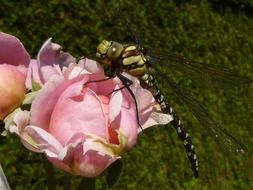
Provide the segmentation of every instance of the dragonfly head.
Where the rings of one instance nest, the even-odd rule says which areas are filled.
[[[97,49],[96,56],[99,60],[99,62],[106,64],[112,65],[112,62],[116,62],[117,59],[119,59],[121,54],[123,50],[123,45],[117,42],[104,40],[98,45]]]

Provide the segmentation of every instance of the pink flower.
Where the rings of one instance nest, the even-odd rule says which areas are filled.
[[[32,59],[28,69],[28,72],[26,80],[26,86],[28,89],[32,89],[33,82],[41,86],[46,82],[54,75],[62,75],[62,71],[64,67],[68,67],[70,63],[74,63],[77,61],[76,60],[73,56],[66,52],[64,52],[61,46],[55,43],[52,43],[52,39],[50,37],[42,46],[38,54],[37,59]]]
[[[36,152],[44,153],[53,164],[62,169],[75,175],[79,175],[87,177],[94,177],[100,174],[112,163],[120,158],[121,154],[131,149],[136,144],[137,140],[139,126],[137,124],[135,104],[129,93],[126,89],[115,91],[121,87],[121,83],[117,78],[104,80],[99,82],[91,82],[98,80],[105,79],[103,70],[95,61],[84,59],[75,65],[71,64],[66,68],[61,71],[61,75],[53,75],[44,84],[32,103],[30,111],[20,111],[14,116],[13,123],[9,128],[9,130],[19,135],[23,144],[29,149]],[[137,79],[131,78],[134,83],[131,88],[137,99],[138,111],[140,123],[144,129],[159,122],[168,123],[171,118],[164,114],[160,114],[157,109],[157,105],[151,93],[147,90],[141,88]]]
[[[21,42],[15,37],[11,35],[4,33],[0,32],[0,120],[2,120],[5,116],[11,112],[16,108],[20,106],[25,96],[26,89],[25,88],[25,81],[27,69],[28,65],[30,61],[30,57]]]

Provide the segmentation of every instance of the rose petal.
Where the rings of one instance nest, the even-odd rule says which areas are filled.
[[[47,131],[50,123],[50,118],[56,103],[62,93],[70,84],[83,80],[87,79],[87,77],[82,77],[78,78],[78,77],[72,80],[64,80],[64,78],[59,76],[55,76],[49,81],[45,84],[33,102],[31,106],[31,124],[38,126],[42,128]]]
[[[35,82],[39,84],[40,85],[44,84],[42,83],[42,79],[40,75],[40,70],[39,72],[38,64],[37,60],[33,59],[30,62],[27,73],[26,83],[26,87],[29,89],[32,89],[32,82]]]
[[[86,89],[81,94],[82,87],[82,83],[76,83],[69,86],[62,94],[54,108],[54,110],[51,116],[50,127],[50,132],[63,144],[69,140],[75,133],[88,133],[95,134],[103,138],[108,138],[106,127],[106,120],[104,112],[102,107],[102,103],[100,99],[92,90]],[[92,111],[89,110],[92,109]],[[64,133],[61,132],[64,131]]]
[[[74,154],[74,160],[72,170],[74,173],[85,177],[95,177],[101,174],[107,167],[121,157],[111,157],[107,155],[102,155],[95,151],[91,151],[93,150],[89,151],[84,155],[78,154]],[[80,153],[78,150],[76,151]]]
[[[21,133],[21,138],[25,144],[23,145],[27,146],[25,147],[34,151],[35,151],[35,149],[40,152],[44,152],[47,155],[52,157],[54,154],[54,156],[58,156],[59,153],[62,148],[63,148],[56,138],[46,131],[40,128],[41,127],[31,126],[27,126],[24,130],[22,134]],[[25,145],[30,145],[28,146]]]
[[[109,105],[109,118],[110,122],[114,122],[113,121],[119,114],[120,113],[123,99],[122,93],[121,93],[116,92],[112,94]],[[117,85],[116,88],[119,88]]]
[[[105,74],[104,76],[104,71],[102,66],[96,62],[90,59],[86,58],[87,59],[81,59],[78,63],[78,65],[82,67],[87,71],[90,73],[92,73],[95,79],[96,77],[97,81],[99,78],[104,78]],[[93,78],[92,80],[94,80]]]
[[[139,118],[140,118],[140,124],[143,125],[147,120],[150,116],[150,115],[153,110],[154,105],[156,105],[157,104],[153,96],[149,91],[139,87],[136,89],[135,96],[137,102]]]
[[[129,149],[131,148],[136,144],[137,140],[137,132],[138,128],[136,111],[135,106],[132,100],[127,91],[123,90],[121,91],[116,92],[118,93],[122,93],[123,97],[123,99],[121,107],[121,111],[119,115],[111,122],[110,127],[115,128],[113,129],[118,129],[121,134],[127,139],[126,142],[126,147],[124,148]]]
[[[153,126],[160,125],[166,125],[172,121],[173,119],[174,118],[170,115],[162,113],[156,112],[152,112],[152,114],[151,114],[149,119],[142,125],[142,128],[143,130]],[[138,133],[142,132],[142,130],[140,129],[138,129]]]
[[[38,62],[40,70],[41,79],[44,83],[45,82],[50,79],[51,76],[56,75],[62,75],[61,70],[62,68],[67,66],[71,63],[75,63],[77,61],[76,60],[73,56],[68,53],[62,51],[62,47],[56,43],[52,43],[52,38],[49,38],[43,45],[40,50],[38,54]]]
[[[6,64],[0,64],[0,74],[1,78],[0,83],[0,119],[2,119],[8,114],[16,108],[21,105],[22,102],[25,96],[25,75],[18,70],[17,70],[15,66],[10,65]]]
[[[29,125],[30,120],[30,116],[28,111],[21,111],[21,108],[20,111],[18,111],[15,115],[13,119],[13,121],[16,125],[18,128],[19,134],[21,134],[26,126]]]
[[[23,65],[27,67],[30,61],[30,57],[23,45],[17,38],[11,35],[1,32],[0,33],[0,64],[5,63],[9,64],[14,66]]]
[[[60,45],[53,43],[52,42],[52,38],[49,38],[42,46],[38,54],[37,59],[38,57],[39,66],[42,67],[48,65],[52,66],[54,64],[58,64],[57,59],[62,48]]]

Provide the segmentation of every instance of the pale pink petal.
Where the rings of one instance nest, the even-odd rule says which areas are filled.
[[[90,73],[92,73],[96,79],[103,78],[105,77],[103,67],[95,61],[87,58],[86,59],[82,59],[78,62],[78,66],[79,65],[84,68],[84,69]]]
[[[38,126],[42,128],[47,131],[50,124],[50,118],[57,101],[65,89],[71,84],[85,79],[84,77],[78,78],[78,77],[72,80],[66,80],[62,77],[58,76],[56,76],[49,81],[45,84],[36,98],[33,102],[31,108],[31,124]]]
[[[95,134],[103,138],[107,138],[106,121],[102,106],[102,103],[98,96],[92,91],[88,89],[84,89],[81,93],[82,88],[82,84],[75,83],[69,86],[61,95],[57,103],[51,116],[50,127],[50,133],[57,137],[60,142],[64,145],[75,133],[88,133]],[[64,133],[61,132],[64,131]]]
[[[72,168],[73,173],[86,177],[95,177],[101,174],[107,167],[121,157],[112,157],[108,155],[103,155],[96,151],[89,151],[84,155],[82,155],[80,151],[77,149],[76,153],[72,155],[74,155],[74,160]]]
[[[66,78],[70,78],[71,79],[79,75],[81,69],[79,69],[78,74],[74,75],[74,73],[72,78],[72,76],[70,77],[69,77],[71,74],[74,68],[78,66],[77,65],[76,63],[71,63],[67,66],[69,67],[63,67],[62,70],[62,75]]]
[[[95,81],[97,81],[105,78],[104,73],[101,66],[99,65],[94,61],[87,59],[82,59],[77,63],[79,64],[73,63],[71,63],[67,66],[69,67],[64,67],[62,68],[62,72],[65,77],[69,79],[71,79],[80,75],[89,74],[90,76],[90,80]]]
[[[63,148],[56,138],[46,131],[40,128],[41,127],[31,126],[27,126],[21,135],[21,139],[27,144],[31,145],[34,148],[31,150],[37,149],[37,151],[43,152],[52,157],[52,155],[58,156],[59,153],[62,148]],[[29,148],[30,150],[30,147],[26,147]]]
[[[25,65],[27,67],[30,61],[30,57],[23,45],[17,38],[11,35],[1,32],[0,33],[0,64],[5,63],[15,66],[21,65]]]
[[[72,146],[68,151],[68,153],[65,158],[63,162],[67,165],[68,165],[71,173],[76,175],[80,175],[86,177],[95,177],[102,173],[109,165],[121,157],[112,157],[108,155],[102,154],[96,151],[92,150],[90,150],[84,154],[83,153],[81,144],[77,144],[79,145],[75,147]],[[63,164],[57,165],[59,164],[55,164],[59,167],[63,166],[61,165]],[[61,169],[65,169],[67,167],[65,167]]]
[[[156,112],[152,112],[149,118],[142,126],[142,128],[143,130],[148,128],[151,127],[158,125],[166,125],[173,120],[173,117],[170,115],[162,113]],[[143,132],[141,129],[138,129],[138,133]]]
[[[113,144],[107,141],[106,139],[99,137],[95,134],[85,134],[85,141],[83,141],[83,154],[85,154],[89,151],[92,150],[99,152],[101,154],[109,155],[111,156],[115,156],[119,155],[119,153],[123,151],[122,146],[122,144]],[[120,143],[122,143],[121,141]]]
[[[95,92],[96,92],[96,94],[105,96],[109,97],[112,94],[116,87],[114,82],[113,79],[104,79],[104,78],[99,81],[97,81],[99,79],[95,79],[93,75],[91,75],[89,76],[89,83],[85,85],[89,88]],[[90,82],[91,81],[93,81],[94,78],[95,81],[93,82]],[[117,87],[118,89],[118,86]]]
[[[76,62],[75,58],[71,55],[68,53],[62,51],[62,47],[59,45],[55,43],[52,43],[52,38],[49,38],[43,45],[40,50],[38,54],[38,56],[39,66],[42,67],[46,65],[58,65],[62,64],[62,66],[68,66],[69,62],[70,63]]]
[[[67,164],[68,160],[67,158],[70,153],[68,153],[72,151],[73,147],[74,148],[81,144],[83,145],[83,155],[87,153],[88,151],[93,150],[98,152],[101,154],[105,154],[115,157],[113,156],[117,156],[119,152],[122,152],[122,148],[121,145],[107,143],[109,142],[105,139],[93,134],[75,133],[66,144],[66,145],[61,151],[58,158],[60,160],[65,160],[65,161]]]
[[[68,141],[67,143],[66,141],[66,145],[74,144],[82,142],[80,143],[83,143],[85,139],[85,134],[81,132],[82,133],[77,133],[73,134],[73,135]]]
[[[64,70],[63,74],[65,78],[70,79],[72,79],[78,76],[86,74],[91,74],[83,68],[76,64],[70,64],[68,68],[63,68]]]
[[[39,84],[40,85],[42,85],[42,80],[40,74],[39,67],[38,69],[38,64],[37,60],[33,59],[30,62],[27,73],[26,83],[26,87],[29,89],[33,88],[32,87],[32,81],[33,81]]]
[[[53,75],[57,75],[61,76],[62,75],[59,65],[45,65],[41,67],[40,66],[39,72],[40,70],[41,79],[43,83],[45,83],[51,79],[51,77],[55,76]]]
[[[70,64],[75,63],[76,63],[76,60],[70,53],[61,51],[58,57],[57,56],[56,64],[60,65],[60,68],[63,69],[63,67],[68,67]]]
[[[16,113],[14,117],[13,121],[18,128],[19,134],[21,134],[26,126],[29,125],[30,119],[30,115],[28,111],[20,111]]]
[[[61,70],[63,67],[67,67],[70,63],[74,63],[76,61],[74,57],[68,53],[62,51],[62,47],[59,45],[55,43],[52,43],[52,39],[50,38],[44,43],[39,52],[37,57],[40,70],[40,74],[42,78],[43,82],[45,82],[50,79],[51,76],[56,74],[57,75],[62,75]]]
[[[142,125],[147,121],[150,116],[151,112],[152,113],[154,105],[156,105],[157,104],[151,93],[147,90],[140,87],[136,88],[135,94],[136,102],[137,100],[138,111],[140,123]]]
[[[120,113],[123,100],[123,98],[122,93],[121,93],[116,92],[112,94],[109,105],[109,121],[111,122],[115,121],[114,120]],[[118,85],[117,88],[119,88]]]
[[[134,83],[130,86],[131,91],[134,93],[135,100],[136,99],[138,111],[139,121],[142,126],[149,118],[151,113],[154,111],[153,108],[158,105],[155,100],[151,92],[146,89],[142,88],[138,79],[126,73],[124,73],[122,74]],[[130,94],[130,92],[126,89],[124,90],[128,92],[129,96]],[[133,101],[134,101],[132,96],[130,96],[132,100]],[[118,80],[117,78],[116,80]]]
[[[37,96],[35,100],[33,102],[31,106],[31,124],[34,125],[38,126],[46,130],[48,129],[50,121],[50,118],[55,105],[60,95],[67,87],[67,86],[59,85],[63,83],[64,79],[61,77],[56,77],[54,80],[50,81],[44,85],[40,92]]]
[[[138,79],[137,78],[127,74],[128,73],[124,73],[124,77],[125,76],[130,79],[133,83],[130,87],[130,88],[134,94],[137,102],[139,118],[142,128],[138,127],[138,132],[141,132],[142,130],[155,125],[164,125],[169,123],[172,119],[171,115],[161,113],[159,104],[156,102],[151,92],[141,87]]]
[[[59,155],[59,159],[47,157],[53,164],[62,169],[75,175],[80,175],[86,177],[95,177],[102,173],[109,165],[121,157],[117,156],[113,157],[112,156],[106,155],[93,150],[90,150],[85,153],[83,151],[83,146],[81,142],[82,141],[76,141],[76,142],[65,147]]]
[[[136,144],[137,140],[137,136],[138,128],[136,111],[134,103],[128,93],[127,90],[122,90],[117,92],[118,93],[122,93],[124,98],[122,103],[121,110],[120,114],[114,119],[110,125],[111,128],[117,129],[118,127],[119,132],[127,139],[126,142],[126,149],[130,149],[131,148]]]
[[[23,111],[19,108],[15,110],[4,119],[5,127],[5,129],[12,133],[17,133],[15,134],[20,135],[25,127],[29,124],[30,119],[30,115],[28,111]]]
[[[47,158],[52,164],[61,169],[64,171],[71,173],[72,173],[70,166],[66,164],[61,160],[57,159],[59,158],[51,157],[47,157]]]
[[[84,134],[78,133],[80,134],[75,134],[70,140],[67,144],[60,152],[58,156],[58,160],[63,162],[68,165],[72,165],[72,163],[70,163],[74,160],[71,159],[73,152],[78,147],[82,146],[83,142],[85,141]],[[72,143],[69,142],[73,141],[72,142]]]
[[[44,43],[39,51],[37,58],[38,59],[39,67],[42,67],[46,65],[53,65],[55,61],[55,59],[57,52],[61,51],[61,49],[62,49],[60,45],[53,46],[52,43],[52,38],[49,38],[48,40],[44,42]]]

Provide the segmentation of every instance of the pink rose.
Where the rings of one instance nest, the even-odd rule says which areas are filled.
[[[30,111],[20,111],[14,116],[13,123],[9,128],[9,130],[19,135],[23,144],[29,149],[36,152],[44,153],[51,163],[62,169],[75,175],[79,175],[87,177],[94,177],[100,174],[112,163],[120,158],[121,154],[129,150],[136,144],[139,127],[137,124],[135,105],[133,100],[128,91],[125,89],[114,92],[113,91],[121,87],[121,83],[117,78],[105,80],[101,82],[90,82],[96,80],[100,80],[105,78],[103,70],[95,61],[84,59],[75,65],[71,64],[66,68],[61,71],[61,75],[53,75],[44,84],[32,103]],[[151,93],[147,90],[141,88],[137,79],[131,78],[134,83],[131,88],[137,100],[140,122],[144,129],[152,125],[160,123],[167,123],[171,118],[164,114],[160,114],[156,103]]]
[[[21,42],[15,37],[11,35],[4,33],[0,32],[0,120],[3,120],[4,117],[11,112],[16,108],[20,106],[25,96],[26,89],[25,88],[25,81],[27,69],[28,65],[30,61],[30,57]]]
[[[55,43],[53,43],[51,38],[49,38],[42,46],[38,54],[37,59],[32,59],[28,69],[27,77],[26,82],[26,87],[29,89],[33,88],[32,87],[32,82],[36,82],[37,84],[41,86],[46,82],[54,75],[62,75],[62,71],[64,67],[68,67],[72,62],[72,64],[76,62],[76,60],[73,56],[66,52],[64,52],[61,46]]]

